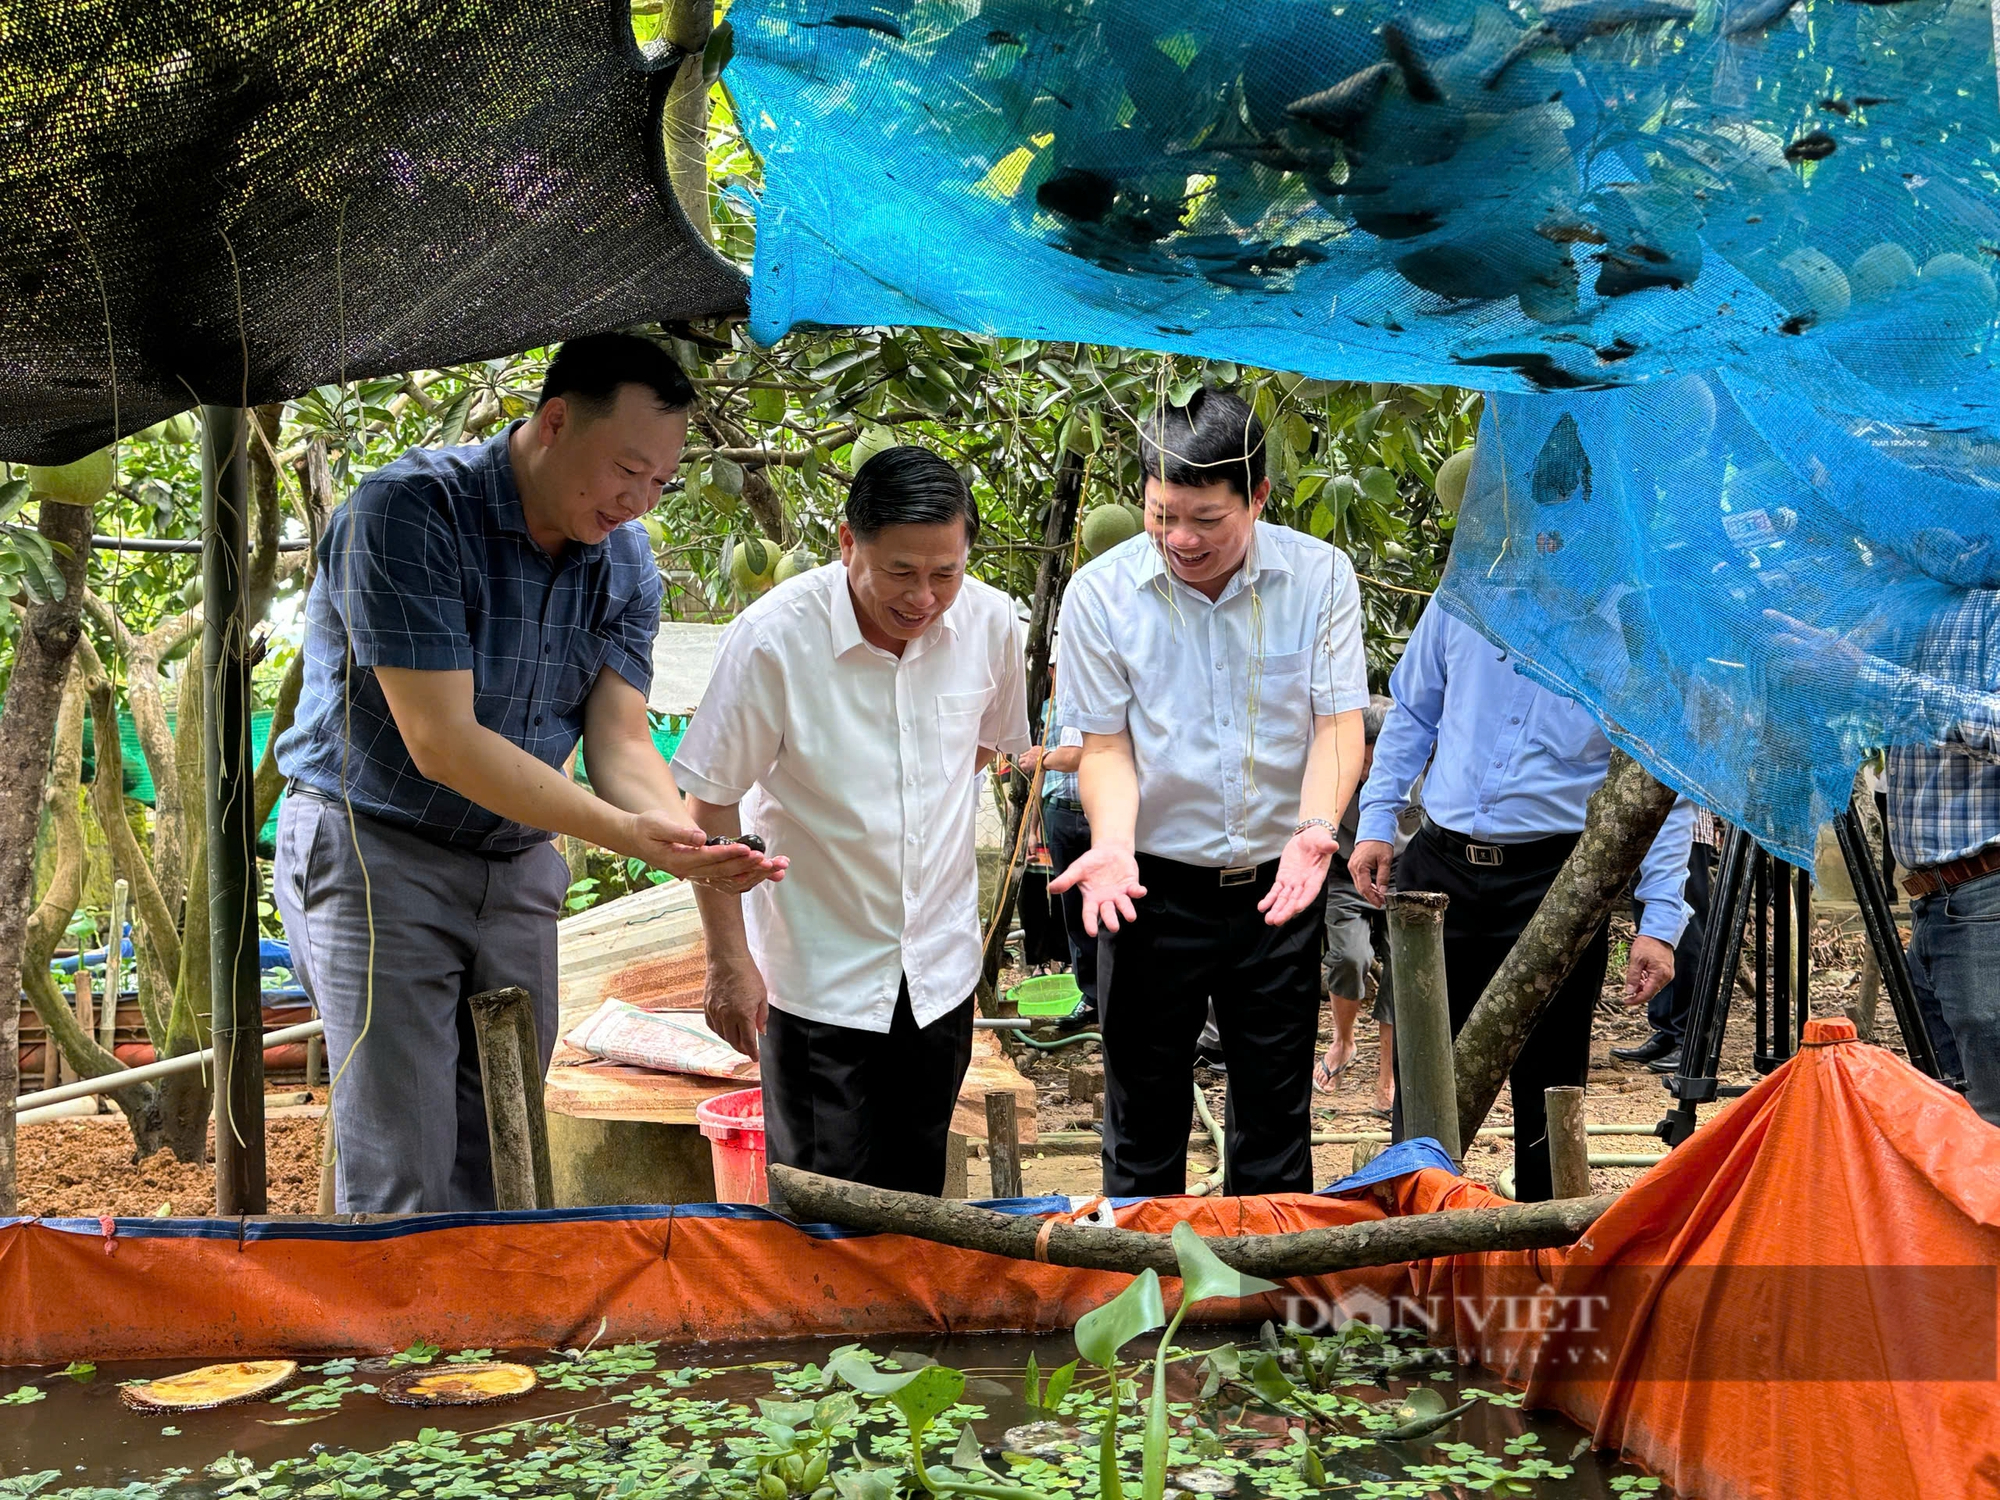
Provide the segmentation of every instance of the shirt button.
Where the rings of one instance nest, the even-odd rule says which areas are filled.
[[[1519,716],[1515,716],[1510,719],[1510,724],[1519,725],[1522,721]]]
[[[541,726],[544,721],[544,716],[537,714],[533,721],[535,726]]]
[[[546,655],[552,651],[552,645],[549,643],[544,643],[544,651]]]
[[[917,844],[918,840],[916,835],[909,835],[906,840],[908,844],[913,846]]]

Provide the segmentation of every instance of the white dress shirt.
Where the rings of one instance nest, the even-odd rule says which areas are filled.
[[[1315,717],[1364,708],[1368,698],[1358,587],[1350,562],[1339,550],[1304,533],[1258,521],[1244,565],[1213,602],[1173,577],[1151,536],[1141,533],[1080,568],[1066,593],[1060,621],[1059,682],[1068,722],[1090,734],[1130,732],[1138,775],[1137,851],[1201,867],[1230,868],[1276,860],[1295,831]]]
[[[1503,845],[1583,830],[1588,798],[1606,778],[1612,746],[1587,709],[1520,674],[1507,654],[1433,599],[1416,624],[1390,683],[1394,704],[1378,737],[1372,771],[1360,794],[1359,839],[1392,841],[1413,782],[1424,773],[1423,807],[1434,823],[1477,842]],[[1634,894],[1643,904],[1642,933],[1676,946],[1690,914],[1683,899],[1695,813],[1693,804],[1679,797],[1642,863]]]
[[[702,702],[671,764],[682,791],[714,804],[742,803],[743,824],[791,862],[783,882],[761,884],[745,897],[747,939],[773,1005],[797,1017],[880,1033],[890,1031],[901,981],[907,979],[914,1019],[925,1026],[962,1004],[973,993],[982,960],[973,836],[980,748],[1015,754],[1029,746],[1023,640],[1012,602],[1002,592],[970,578],[940,620],[898,657],[863,640],[843,565],[833,562],[781,584],[745,610],[723,635]]]

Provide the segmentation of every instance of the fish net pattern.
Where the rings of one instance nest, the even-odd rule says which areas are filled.
[[[439,6],[408,0],[192,0],[170,5],[24,0],[0,27],[0,169],[9,211],[0,218],[0,454],[17,461],[63,462],[199,402],[250,404],[295,396],[332,381],[496,356],[587,331],[741,310],[745,281],[694,233],[666,181],[660,113],[679,55],[636,45],[625,0],[550,5],[494,0]]]
[[[794,326],[911,323],[1144,347],[1345,379],[1457,384],[1492,391],[1443,597],[1537,676],[1582,701],[1653,771],[1801,861],[1869,746],[1939,738],[1996,718],[1985,654],[1939,644],[2000,580],[2000,380],[1995,376],[2000,132],[1993,12],[1985,0],[1515,0],[1194,0],[1166,7],[1149,0],[738,0],[731,84],[764,163],[751,325],[767,341]]]

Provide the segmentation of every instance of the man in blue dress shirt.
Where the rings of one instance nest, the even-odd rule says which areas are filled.
[[[1454,1035],[1539,905],[1584,827],[1586,800],[1605,780],[1612,746],[1585,709],[1520,675],[1506,654],[1432,600],[1419,620],[1389,684],[1394,703],[1377,743],[1371,772],[1362,791],[1358,841],[1349,865],[1358,890],[1377,906],[1385,901],[1396,822],[1425,763],[1422,825],[1396,864],[1397,888],[1441,892],[1450,898],[1444,924],[1447,989]],[[1531,1032],[1510,1077],[1514,1115],[1516,1197],[1525,1203],[1552,1196],[1543,1090],[1585,1083],[1592,1017],[1608,962],[1608,933],[1601,928]],[[1636,891],[1645,913],[1625,971],[1625,999],[1640,1005],[1674,977],[1674,949],[1688,917],[1682,894],[1695,809],[1683,798],[1675,804],[1642,865]]]

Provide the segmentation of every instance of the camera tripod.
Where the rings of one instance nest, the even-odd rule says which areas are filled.
[[[1754,1067],[1763,1076],[1794,1056],[1809,1012],[1811,873],[1761,850],[1743,829],[1732,826],[1724,842],[1715,877],[1710,917],[1678,1070],[1664,1081],[1677,1102],[1654,1132],[1673,1147],[1687,1139],[1696,1127],[1696,1105],[1748,1092],[1746,1087],[1719,1083],[1721,1056],[1746,937],[1753,943]],[[1883,869],[1874,862],[1852,803],[1835,820],[1835,830],[1872,948],[1911,1063],[1931,1078],[1940,1078],[1939,1066],[1917,1004]]]

